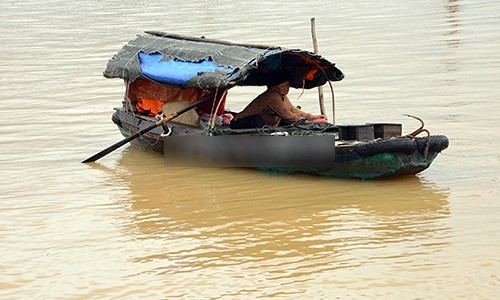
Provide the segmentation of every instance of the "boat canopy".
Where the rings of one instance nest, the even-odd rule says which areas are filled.
[[[110,78],[121,78],[131,83],[140,78],[150,80],[161,84],[184,88],[197,88],[201,89],[228,88],[236,85],[251,86],[273,85],[288,81],[292,87],[308,89],[322,85],[329,81],[337,81],[343,79],[344,75],[334,64],[318,55],[307,51],[269,46],[246,44],[240,44],[223,41],[149,31],[139,35],[124,46],[108,63],[103,76]]]

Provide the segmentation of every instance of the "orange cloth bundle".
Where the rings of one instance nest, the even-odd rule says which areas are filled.
[[[136,106],[137,110],[139,113],[151,116],[156,116],[161,109],[162,111],[162,107],[164,103],[164,102],[158,100],[142,98],[137,100]]]

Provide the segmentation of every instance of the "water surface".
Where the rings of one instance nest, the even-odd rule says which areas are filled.
[[[7,299],[24,298],[188,298],[292,298],[339,299],[364,298],[442,298],[493,299],[499,292],[499,187],[500,167],[498,131],[500,60],[500,4],[487,0],[363,1],[286,1],[248,1],[239,4],[232,1],[73,1],[7,0],[0,2],[0,73],[0,214],[0,296]],[[347,77],[335,85],[337,123],[400,122],[409,133],[420,125],[402,114],[421,116],[432,134],[447,134],[451,146],[437,158],[431,168],[416,176],[376,181],[358,181],[302,176],[279,176],[238,169],[171,169],[164,167],[162,157],[127,146],[88,166],[79,162],[122,138],[110,118],[113,107],[119,106],[124,89],[121,80],[107,80],[101,76],[107,61],[128,41],[144,30],[157,30],[241,42],[271,44],[291,48],[311,49],[310,18],[315,17],[320,53],[337,64]],[[242,109],[262,88],[232,89],[228,101],[234,110]],[[308,111],[318,112],[317,92],[312,89],[296,100],[301,91],[292,91],[290,99]],[[331,116],[330,92],[326,87],[326,108]]]

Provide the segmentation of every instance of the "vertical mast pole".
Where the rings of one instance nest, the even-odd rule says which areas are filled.
[[[314,53],[318,54],[318,46],[316,34],[315,25],[315,18],[311,18],[311,29],[312,39],[313,43]],[[318,90],[320,112],[322,115],[326,115],[324,103],[324,100],[323,87],[319,85]]]

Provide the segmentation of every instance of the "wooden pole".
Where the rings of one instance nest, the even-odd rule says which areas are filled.
[[[241,46],[249,48],[267,49],[271,50],[276,49],[280,49],[280,47],[276,46],[269,45],[251,44],[233,43],[231,42],[213,39],[193,37],[184,35],[174,34],[167,33],[159,31],[145,31],[145,33],[153,35],[164,38],[167,38],[183,40],[196,42],[211,43],[233,46]]]
[[[315,18],[311,18],[311,27],[312,39],[313,43],[314,53],[318,54],[318,47],[316,34],[315,25]],[[322,86],[319,86],[318,89],[319,102],[320,108],[320,112],[322,115],[326,115],[324,103],[324,99],[323,88]]]

